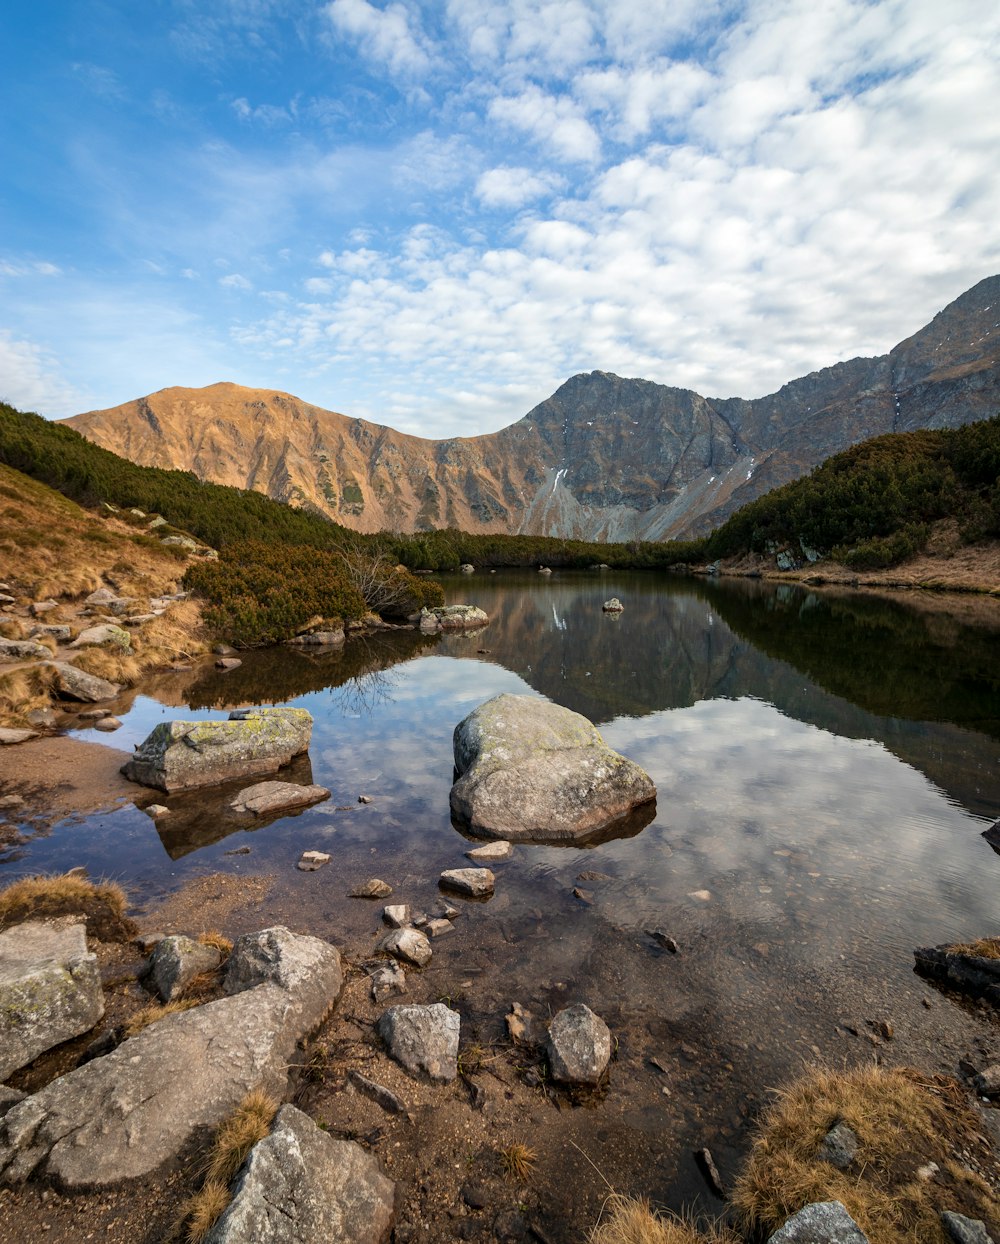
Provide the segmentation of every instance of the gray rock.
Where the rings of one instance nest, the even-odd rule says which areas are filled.
[[[452,815],[476,834],[510,840],[551,841],[579,839],[597,834],[634,809],[655,799],[655,786],[643,770],[608,747],[592,724],[580,715],[538,697],[501,694],[479,706],[457,726],[454,735],[455,766],[459,776],[450,793]]]
[[[602,608],[602,612],[615,613],[623,612],[624,608],[621,602],[616,596],[603,603]]]
[[[54,684],[57,691],[62,697],[85,702],[98,702],[112,699],[122,690],[120,686],[97,676],[85,672],[68,663],[56,662],[51,667],[55,672]]]
[[[314,850],[308,850],[303,852],[297,864],[297,868],[302,871],[316,871],[329,862],[331,858],[330,854],[321,852]]]
[[[840,1170],[846,1170],[856,1156],[858,1148],[858,1138],[851,1128],[842,1122],[838,1122],[826,1134],[818,1147],[816,1155],[817,1159],[828,1163]]]
[[[212,651],[214,655],[221,656],[235,656],[237,651],[235,648],[225,643],[218,643],[213,646]]]
[[[458,630],[480,628],[489,623],[489,616],[479,607],[463,604],[456,604],[432,609],[422,608],[419,618],[419,629],[424,632],[432,633],[441,630]]]
[[[27,1094],[24,1092],[7,1085],[0,1084],[0,1118],[1,1120],[12,1107],[25,1099]]]
[[[0,746],[14,745],[22,743],[38,737],[38,732],[27,728],[5,727],[0,727]]]
[[[58,608],[58,602],[50,598],[49,599],[34,602],[29,605],[29,611],[33,617],[40,617],[54,609]]]
[[[46,659],[53,655],[49,648],[32,640],[13,640],[0,638],[0,660]]]
[[[464,868],[443,871],[439,879],[439,884],[447,888],[472,897],[488,897],[494,893],[495,885],[495,877],[491,870],[484,868]]]
[[[988,1232],[985,1223],[981,1220],[973,1219],[951,1211],[943,1211],[940,1216],[942,1223],[949,1237],[957,1244],[994,1244]]]
[[[337,1139],[323,1132],[309,1117],[290,1104],[278,1111],[272,1133],[254,1147],[238,1176],[232,1201],[206,1238],[206,1244],[381,1244],[388,1239],[394,1217],[395,1184],[382,1173],[377,1159],[354,1142]]]
[[[468,858],[478,863],[488,863],[503,862],[510,858],[513,853],[513,848],[509,840],[499,839],[484,845],[470,849],[465,853]]]
[[[239,668],[242,664],[242,660],[235,657],[223,657],[215,660],[215,668],[223,672],[228,672]]]
[[[611,1052],[611,1036],[607,1025],[584,1004],[578,1004],[558,1012],[549,1026],[548,1053],[552,1075],[557,1081],[574,1084],[597,1085],[607,1066]]]
[[[372,878],[351,890],[349,897],[375,899],[390,897],[392,893],[392,887],[380,879]]]
[[[143,810],[151,817],[155,820],[165,815],[169,814],[169,809],[165,805],[154,803],[146,806]]]
[[[306,711],[292,708],[261,707],[234,710],[225,721],[174,721],[158,724],[120,771],[130,780],[168,792],[172,792],[275,771],[309,748],[313,717]]]
[[[124,617],[122,620],[124,626],[132,628],[143,626],[157,618],[159,614],[152,612],[153,613],[136,614]]]
[[[470,574],[474,573],[475,568],[472,564],[464,563],[460,565],[460,572],[464,574]]]
[[[330,790],[317,785],[305,785],[276,781],[264,781],[242,790],[229,802],[229,809],[238,814],[251,813],[255,815],[266,815],[308,806],[329,798]]]
[[[776,556],[776,563],[779,570],[788,571],[796,569],[798,564],[793,554],[788,550],[780,550]]]
[[[388,933],[378,942],[377,949],[421,967],[426,966],[432,956],[432,950],[427,937],[419,929],[409,928],[399,928]]]
[[[330,647],[342,645],[345,641],[345,633],[343,629],[334,630],[320,630],[297,636],[287,641],[288,645],[301,646],[317,646]]]
[[[460,1015],[441,1003],[436,1003],[428,1006],[400,1005],[389,1008],[380,1018],[377,1026],[379,1034],[385,1042],[391,1056],[413,1075],[425,1074],[434,1080],[447,1082],[456,1078],[460,1030]]]
[[[427,935],[432,938],[436,938],[450,934],[454,932],[454,926],[450,921],[444,918],[429,919],[426,929]]]
[[[60,624],[40,624],[32,627],[28,637],[49,636],[58,643],[65,643],[70,640],[72,631],[70,625]]]
[[[983,1069],[974,1079],[973,1085],[977,1094],[988,1097],[1000,1096],[1000,1064],[993,1064]]]
[[[103,732],[113,732],[121,728],[122,724],[121,720],[112,715],[108,714],[94,721],[93,729]]]
[[[54,728],[58,723],[58,716],[52,708],[47,706],[31,710],[26,714],[26,719],[30,726],[48,728]]]
[[[409,1112],[405,1104],[399,1097],[384,1086],[366,1077],[356,1070],[352,1068],[348,1073],[348,1077],[352,1085],[379,1105],[389,1113],[402,1115],[408,1117]]]
[[[193,552],[197,551],[199,547],[196,541],[188,537],[177,535],[171,535],[160,538],[160,543],[169,547],[177,547],[185,550],[189,552]]]
[[[119,599],[118,593],[106,587],[101,587],[88,595],[85,599],[85,604],[92,607],[104,607]]]
[[[58,1044],[89,1031],[104,1013],[104,1000],[96,957],[86,949],[85,924],[77,916],[24,922],[0,934],[0,1081]]]
[[[221,953],[217,948],[204,945],[184,935],[170,935],[159,940],[152,952],[149,968],[150,979],[162,999],[168,1002],[178,997],[192,980],[201,973],[214,970],[221,964]]]
[[[105,623],[97,626],[87,628],[79,634],[69,647],[75,649],[92,646],[113,646],[126,653],[131,651],[131,637],[127,631],[118,626]]]
[[[769,1237],[767,1244],[868,1244],[868,1239],[840,1201],[829,1201],[809,1204],[786,1220],[785,1224]]]
[[[0,1182],[19,1183],[37,1169],[67,1188],[107,1187],[128,1179],[143,1179],[171,1163],[194,1142],[202,1141],[254,1088],[281,1097],[288,1088],[288,1071],[298,1042],[318,1025],[339,994],[343,978],[338,952],[317,938],[298,937],[279,927],[240,941],[232,954],[226,985],[234,995],[162,1018],[108,1054],[70,1072],[11,1109],[0,1124]],[[256,940],[260,945],[247,948],[241,944]]]
[[[409,923],[410,917],[410,910],[409,905],[403,904],[393,904],[385,907],[383,911],[383,919],[388,926],[398,929],[404,927]]]
[[[371,974],[372,986],[371,991],[373,1000],[378,1003],[395,994],[401,994],[407,992],[405,972],[400,963],[393,961],[376,968]]]

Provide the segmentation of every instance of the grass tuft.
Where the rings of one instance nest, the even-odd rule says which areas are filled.
[[[115,882],[94,883],[84,877],[69,875],[23,877],[0,892],[0,928],[41,917],[81,914],[86,918],[88,933],[102,940],[126,940],[135,933],[135,928],[126,917],[127,899],[124,889]]]
[[[662,1214],[652,1209],[647,1200],[615,1194],[608,1199],[601,1221],[589,1234],[589,1244],[734,1244],[735,1237],[724,1230],[713,1227],[701,1232],[692,1222],[673,1214]]]
[[[165,1017],[172,1014],[179,1013],[199,1005],[199,999],[176,999],[165,1004],[151,1003],[132,1015],[124,1026],[124,1039],[128,1039],[137,1035],[147,1027]]]
[[[524,1182],[530,1177],[536,1161],[536,1152],[529,1147],[521,1143],[515,1143],[500,1151],[501,1160],[504,1172],[509,1178]]]
[[[230,1203],[230,1193],[227,1185],[213,1181],[207,1181],[186,1203],[187,1231],[187,1244],[201,1244]]]
[[[945,948],[948,953],[976,957],[992,959],[1000,959],[1000,937],[985,938],[969,943],[960,943],[949,945]]]
[[[224,960],[230,954],[233,948],[233,942],[215,929],[200,933],[196,939],[200,944],[218,949]]]
[[[811,1201],[840,1200],[873,1244],[898,1244],[902,1240],[940,1244],[940,1210],[947,1207],[972,1217],[990,1219],[992,1196],[974,1179],[949,1182],[946,1198],[936,1180],[920,1179],[917,1168],[932,1161],[945,1171],[959,1150],[975,1151],[981,1147],[978,1124],[967,1108],[963,1091],[954,1080],[924,1075],[912,1069],[870,1066],[847,1071],[814,1070],[783,1092],[765,1114],[747,1164],[733,1191],[732,1202],[748,1234],[768,1235]],[[838,1121],[847,1124],[859,1138],[858,1155],[846,1172],[816,1158],[818,1146],[829,1129]]]

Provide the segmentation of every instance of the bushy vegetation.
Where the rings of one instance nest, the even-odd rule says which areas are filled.
[[[777,489],[743,507],[707,539],[706,554],[712,558],[769,550],[775,545],[802,543],[860,570],[894,565],[922,549],[930,533],[930,524],[945,517],[956,518],[962,538],[970,542],[1000,535],[1000,417],[954,429],[889,434],[869,440],[827,460],[809,475]]]

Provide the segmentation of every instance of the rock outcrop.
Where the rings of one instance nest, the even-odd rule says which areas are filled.
[[[230,996],[160,1019],[106,1055],[80,1066],[12,1107],[0,1122],[0,1182],[17,1183],[38,1171],[67,1189],[108,1187],[130,1179],[142,1179],[168,1166],[195,1141],[204,1139],[255,1088],[282,1097],[287,1088],[289,1066],[298,1042],[318,1025],[339,995],[343,978],[338,951],[325,942],[278,927],[239,939],[227,965],[226,988]]]
[[[382,1244],[388,1238],[394,1216],[395,1183],[384,1175],[376,1158],[356,1143],[328,1136],[309,1117],[290,1104],[279,1110],[271,1134],[255,1146],[238,1174],[232,1202],[206,1237],[206,1244],[346,1244]]]
[[[87,950],[84,922],[76,917],[24,922],[0,933],[0,1081],[58,1044],[89,1031],[104,1014],[104,999],[96,956]]]
[[[305,710],[292,708],[260,707],[232,711],[226,721],[174,721],[161,723],[150,733],[121,771],[129,780],[170,793],[275,771],[309,748],[313,717]]]
[[[536,697],[501,694],[479,706],[457,726],[454,735],[455,768],[459,776],[452,788],[450,799],[453,817],[474,834],[514,841],[556,841],[585,839],[599,834],[638,807],[655,800],[655,785],[641,768],[606,746],[596,728],[579,714]]]

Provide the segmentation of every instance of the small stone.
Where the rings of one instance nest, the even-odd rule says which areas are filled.
[[[842,1122],[838,1122],[825,1135],[816,1152],[817,1159],[830,1164],[840,1170],[846,1170],[851,1164],[856,1156],[858,1148],[858,1138],[852,1129]]]
[[[615,613],[619,613],[623,611],[624,607],[621,602],[616,596],[603,603],[602,608],[603,612]]]
[[[894,1030],[893,1025],[888,1021],[882,1020],[877,1023],[877,1030],[880,1036],[886,1040],[892,1040],[894,1035]]]
[[[381,940],[377,947],[397,958],[401,958],[423,968],[432,958],[432,951],[428,938],[419,930],[412,928],[394,929]]]
[[[0,727],[0,745],[6,746],[19,744],[38,737],[38,733],[32,730],[4,727]]]
[[[676,940],[661,929],[657,928],[655,929],[647,930],[647,935],[672,954],[676,954],[679,950],[679,946]]]
[[[109,715],[101,718],[95,721],[93,728],[99,731],[106,732],[113,732],[122,727],[122,721],[115,716]]]
[[[611,1037],[607,1025],[584,1004],[578,1004],[558,1012],[549,1027],[548,1054],[553,1078],[561,1082],[591,1085],[598,1083],[608,1064],[611,1052]]]
[[[707,902],[711,900],[712,896],[710,891],[706,889],[689,892],[688,896],[702,902]]]
[[[330,854],[314,850],[308,850],[303,852],[297,864],[297,868],[302,871],[316,871],[331,860]]]
[[[151,804],[146,806],[144,810],[148,815],[154,819],[167,815],[170,809],[164,805],[158,804]]]
[[[407,992],[405,972],[400,963],[392,961],[377,968],[372,974],[372,998],[378,1004],[387,997],[396,994],[401,994]]]
[[[234,656],[237,650],[231,646],[225,643],[218,643],[211,648],[214,655],[222,657]]]
[[[221,960],[221,953],[216,947],[204,945],[182,935],[174,935],[162,938],[156,945],[151,956],[149,974],[152,982],[163,1001],[168,1002],[178,997],[184,989],[196,976],[219,967]]]
[[[385,1042],[391,1056],[413,1075],[425,1074],[433,1080],[448,1082],[455,1079],[458,1073],[457,1062],[460,1032],[460,1016],[441,1002],[426,1006],[413,1006],[401,1005],[390,1008],[379,1019],[377,1027],[379,1034]]]
[[[215,661],[215,668],[223,672],[228,672],[237,669],[242,665],[242,661],[238,658],[232,657],[223,657]]]
[[[580,887],[575,887],[572,892],[574,897],[581,901],[586,905],[592,905],[594,897],[593,893]]]
[[[454,920],[461,914],[459,909],[450,904],[444,900],[440,900],[436,905],[435,910],[436,914],[441,918],[449,920]]]
[[[393,928],[401,928],[407,925],[410,919],[410,910],[408,905],[404,904],[387,905],[383,911],[383,919],[386,924]]]
[[[513,847],[509,841],[501,839],[469,850],[465,853],[468,858],[478,863],[490,863],[507,861],[513,854]]]
[[[454,927],[451,922],[444,918],[434,919],[429,921],[426,927],[427,934],[434,939],[454,932]]]
[[[466,868],[462,869],[447,870],[440,875],[439,884],[445,887],[471,897],[488,897],[494,893],[495,883],[494,874],[487,868]]]
[[[110,710],[106,709],[95,709],[91,710],[85,710],[78,713],[78,717],[82,720],[96,721],[102,718],[112,715]]]
[[[919,1179],[926,1182],[932,1179],[940,1170],[938,1164],[932,1161],[918,1168],[916,1174]]]
[[[369,804],[373,802],[371,797],[366,795],[359,795],[357,802],[360,804]]]
[[[725,1199],[726,1193],[721,1177],[710,1150],[706,1147],[696,1151],[694,1156],[712,1192],[721,1199]]]
[[[255,784],[240,791],[229,803],[230,810],[237,814],[250,813],[261,816],[305,807],[329,798],[330,790],[318,785],[306,785],[277,781],[266,781]]]
[[[941,1215],[941,1221],[949,1237],[957,1244],[994,1244],[983,1221],[970,1218],[952,1211],[943,1211]]]
[[[350,897],[376,899],[389,897],[393,892],[392,887],[380,879],[374,878],[354,888],[349,894]]]
[[[1000,1064],[994,1064],[987,1067],[977,1075],[974,1081],[975,1091],[980,1095],[988,1097],[1000,1096]]]
[[[384,1086],[366,1077],[356,1070],[352,1068],[348,1073],[349,1080],[358,1090],[375,1102],[389,1113],[408,1116],[409,1112],[405,1104],[399,1097]]]

